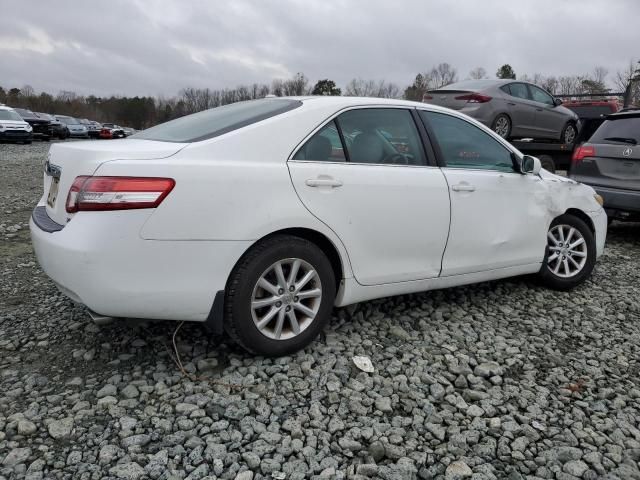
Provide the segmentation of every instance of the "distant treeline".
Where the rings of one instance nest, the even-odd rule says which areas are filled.
[[[299,73],[288,79],[276,79],[270,84],[241,85],[234,88],[217,89],[201,88],[185,88],[174,97],[124,97],[120,96],[100,97],[93,95],[83,96],[71,91],[61,91],[56,96],[45,92],[37,93],[32,86],[26,85],[21,88],[0,88],[0,102],[13,107],[25,108],[38,112],[67,115],[141,129],[195,112],[235,102],[260,98],[270,95],[281,96],[308,95],[330,95],[363,96],[389,98],[402,98],[421,101],[426,91],[460,81],[457,70],[448,63],[441,63],[427,71],[417,74],[412,84],[404,88],[384,80],[367,80],[356,78],[347,83],[344,89],[338,88],[333,80],[319,79],[312,87],[306,75]],[[537,74],[517,76],[510,65],[503,65],[495,72],[498,78],[516,78],[538,84],[553,94],[604,93],[611,91],[607,78],[608,70],[597,66],[589,74],[556,77]],[[634,62],[630,62],[628,68],[617,72],[611,83],[616,91],[628,90],[633,103],[640,103],[640,74]],[[466,79],[489,78],[484,68],[478,67],[470,71]]]

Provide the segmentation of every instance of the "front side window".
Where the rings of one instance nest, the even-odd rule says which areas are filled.
[[[420,110],[420,115],[431,127],[434,133],[436,142],[439,146],[446,167],[457,168],[492,170],[508,172],[515,172],[511,152],[486,132],[466,121],[450,115]]]
[[[554,105],[553,97],[549,94],[543,90],[535,86],[531,85],[529,86],[532,95],[532,99],[537,102],[542,103],[549,105]]]
[[[353,163],[370,164],[381,164],[412,165],[417,166],[426,165],[426,159],[418,131],[410,111],[404,109],[386,108],[365,108],[348,111],[338,116],[337,121],[344,137],[349,161]]]
[[[292,159],[297,160],[324,161],[341,162],[346,160],[344,151],[338,130],[335,121],[331,121],[319,131],[310,138],[296,153]]]
[[[511,83],[509,87],[511,95],[517,98],[525,99],[530,100],[529,92],[526,85],[522,83]]]
[[[171,142],[189,143],[209,139],[292,110],[302,105],[302,101],[280,98],[267,98],[258,100],[239,102],[218,107],[185,116],[147,129],[130,137],[132,138]]]

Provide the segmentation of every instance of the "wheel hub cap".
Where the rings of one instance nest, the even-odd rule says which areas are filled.
[[[322,298],[322,287],[319,275],[311,264],[301,259],[295,258],[289,258],[276,262],[266,269],[258,280],[254,287],[251,300],[251,311],[254,324],[263,335],[273,340],[287,340],[300,334],[312,324],[319,310]]]
[[[548,235],[548,247],[547,268],[555,275],[562,278],[570,278],[578,274],[583,269],[587,259],[587,244],[582,234],[576,228],[569,225],[556,225],[549,230]]]

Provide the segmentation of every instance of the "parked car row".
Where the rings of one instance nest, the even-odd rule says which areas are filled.
[[[122,127],[112,123],[101,123],[87,119],[81,119],[65,115],[42,113],[20,108],[13,108],[0,104],[0,141],[10,141],[28,143],[35,139],[46,141],[55,138],[62,140],[72,137],[77,138],[109,139],[116,138],[124,138],[137,132],[135,129]]]

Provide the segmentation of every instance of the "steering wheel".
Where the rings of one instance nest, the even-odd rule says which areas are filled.
[[[398,153],[392,153],[384,157],[383,162],[383,163],[394,164],[401,164],[408,165],[409,163],[408,159],[405,155]]]

